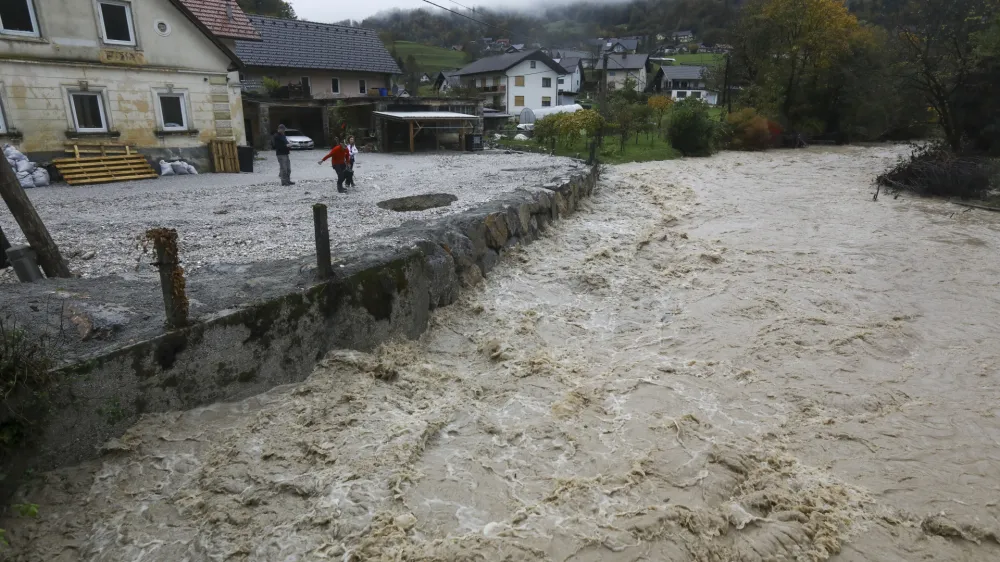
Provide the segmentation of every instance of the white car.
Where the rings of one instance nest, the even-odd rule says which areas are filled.
[[[304,135],[301,131],[293,129],[286,129],[285,134],[290,149],[295,150],[313,149],[315,145],[314,141],[309,137]]]

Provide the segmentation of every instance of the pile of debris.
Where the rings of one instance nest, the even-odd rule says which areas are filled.
[[[164,160],[159,160],[160,172],[160,176],[185,175],[198,175],[197,169],[191,164],[184,161],[177,160],[179,161],[168,162]]]
[[[35,163],[29,161],[28,157],[9,144],[5,144],[3,148],[4,155],[11,167],[16,173],[17,177],[22,188],[26,188],[42,187],[50,185],[50,176],[48,170],[39,166]]]

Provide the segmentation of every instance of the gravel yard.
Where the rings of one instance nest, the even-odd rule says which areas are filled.
[[[567,173],[575,164],[569,159],[533,154],[508,154],[500,152],[419,154],[415,155],[360,154],[356,170],[356,188],[343,195],[336,193],[335,175],[328,164],[316,165],[325,152],[317,150],[292,153],[293,187],[280,187],[274,153],[262,153],[265,160],[255,162],[254,174],[208,174],[78,187],[60,184],[27,192],[73,270],[86,277],[120,274],[154,275],[152,268],[138,266],[143,262],[137,239],[150,227],[176,228],[180,234],[182,256],[189,272],[195,274],[203,266],[221,263],[241,264],[307,255],[314,251],[311,205],[318,202],[329,205],[333,253],[354,246],[367,234],[411,220],[420,220],[464,210],[520,188],[537,187]],[[376,203],[387,199],[430,193],[450,193],[459,199],[448,207],[405,213],[380,209]],[[18,227],[5,208],[0,209],[0,223],[13,244],[24,242]],[[0,282],[14,282],[12,270],[0,271]]]

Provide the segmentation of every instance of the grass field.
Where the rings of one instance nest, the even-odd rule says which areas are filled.
[[[452,70],[467,65],[464,52],[453,51],[449,49],[404,41],[398,41],[391,45],[387,46],[391,52],[395,48],[396,55],[404,61],[412,54],[416,60],[422,72],[435,73],[445,69]]]
[[[698,65],[711,66],[716,64],[720,64],[724,62],[724,54],[706,53],[700,53],[698,54],[686,54],[664,55],[668,58],[674,58],[677,62],[677,64],[690,65]]]
[[[682,156],[668,142],[657,136],[649,138],[641,134],[637,145],[634,135],[625,143],[625,151],[621,152],[620,137],[612,136],[605,137],[603,147],[599,149],[599,159],[602,163],[613,164],[668,160],[678,158]],[[581,141],[572,147],[557,145],[555,154],[560,156],[575,157],[579,154],[583,159],[587,157],[588,147]],[[512,148],[544,149],[545,147],[533,140],[525,141],[518,141],[510,139],[502,139],[499,144]]]

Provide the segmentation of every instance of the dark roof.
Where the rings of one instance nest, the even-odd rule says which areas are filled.
[[[701,79],[704,75],[706,67],[702,66],[685,65],[679,66],[662,66],[665,79],[676,80],[696,80]]]
[[[565,49],[550,49],[554,54],[558,54],[562,58],[596,59],[598,56],[591,52],[579,50]]]
[[[235,0],[179,0],[192,13],[217,37],[237,39],[260,40],[260,35]]]
[[[564,57],[559,60],[559,64],[566,72],[571,74],[575,72],[580,64],[582,59],[579,57]]]
[[[559,73],[564,73],[563,69],[549,57],[539,50],[512,53],[480,59],[468,65],[457,72],[458,75],[465,75],[504,71],[526,60],[533,60],[540,61]]]
[[[290,20],[259,16],[248,16],[263,40],[259,42],[237,40],[236,45],[237,55],[248,66],[336,70],[397,74],[402,73],[397,63],[391,56],[374,30],[298,20]]]
[[[638,40],[634,39],[608,39],[605,43],[605,48],[613,48],[615,44],[621,44],[626,50],[630,50],[635,51],[638,47]]]
[[[608,56],[608,70],[624,69],[629,70],[645,68],[648,63],[649,54],[628,54],[620,55],[612,54]],[[604,71],[604,58],[598,60],[597,68]]]
[[[685,31],[677,31],[672,33],[672,37],[685,36],[689,35],[692,36],[694,35],[692,31],[687,30]]]

